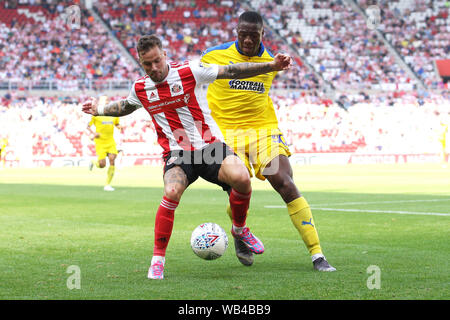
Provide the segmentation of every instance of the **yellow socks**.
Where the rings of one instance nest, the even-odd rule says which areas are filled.
[[[306,200],[302,197],[300,197],[287,204],[287,208],[292,222],[300,234],[307,248],[312,256],[322,252],[318,235],[309,205]]]
[[[318,254],[322,254],[322,252],[318,235],[309,205],[304,197],[300,197],[287,204],[287,208],[292,222],[300,234],[311,256]],[[231,209],[229,203],[227,207],[227,212],[232,220],[232,214]]]
[[[232,213],[230,204],[228,202],[227,209],[226,209],[228,216],[229,214],[229,216],[232,221]]]
[[[110,185],[111,182],[114,175],[115,170],[115,166],[112,166],[110,165],[107,172],[107,176],[106,185]]]

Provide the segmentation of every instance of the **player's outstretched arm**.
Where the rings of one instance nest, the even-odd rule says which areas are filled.
[[[277,71],[281,71],[289,69],[292,63],[291,58],[289,55],[279,53],[275,56],[273,61],[265,63],[241,63],[223,66],[219,66],[218,74],[217,79],[236,79],[247,78],[270,72]]]
[[[130,103],[129,103],[127,99],[122,100],[118,101],[112,102],[108,104],[102,108],[99,108],[96,101],[93,99],[86,102],[82,105],[82,111],[88,114],[94,115],[95,116],[100,115],[111,116],[115,116],[119,117],[124,116],[130,114],[136,110],[139,107]]]

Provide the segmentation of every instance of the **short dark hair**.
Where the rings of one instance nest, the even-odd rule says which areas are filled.
[[[246,11],[239,16],[238,24],[240,24],[242,22],[252,23],[257,24],[262,27],[263,27],[263,21],[262,16],[258,13],[254,11]]]
[[[137,50],[138,54],[144,54],[149,50],[156,46],[162,49],[162,43],[161,41],[157,36],[153,35],[143,35],[139,40],[137,46]]]

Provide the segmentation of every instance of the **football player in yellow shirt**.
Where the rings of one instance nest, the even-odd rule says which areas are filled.
[[[281,132],[278,128],[278,121],[272,101],[268,94],[276,72],[272,72],[243,80],[216,80],[208,86],[207,99],[213,117],[218,124],[225,138],[227,144],[232,147],[245,163],[251,175],[263,180],[267,179],[272,186],[280,195],[286,204],[292,222],[300,234],[312,258],[314,269],[321,271],[335,271],[336,269],[329,264],[322,251],[315,223],[309,205],[296,186],[293,180],[293,172],[288,158],[291,154]],[[263,18],[256,12],[248,11],[240,15],[237,27],[237,40],[207,49],[202,56],[202,63],[225,65],[246,62],[268,62],[273,60],[273,55],[264,46],[262,40],[264,33]],[[235,240],[235,248],[237,257],[242,264],[249,266],[253,264],[254,258],[251,252],[239,242]],[[227,212],[231,214],[228,207]]]
[[[116,127],[122,131],[122,127],[120,126],[118,117],[104,116],[92,116],[87,128],[91,136],[95,143],[96,152],[97,156],[97,160],[93,160],[89,165],[89,169],[92,170],[94,165],[98,168],[104,168],[106,165],[106,157],[108,157],[109,163],[106,182],[104,189],[106,191],[115,191],[111,184],[115,171],[115,162],[118,152],[116,147],[116,143],[114,139],[114,127]],[[101,97],[98,103],[101,104],[106,104],[106,97]],[[96,128],[95,132],[91,129],[92,124]]]

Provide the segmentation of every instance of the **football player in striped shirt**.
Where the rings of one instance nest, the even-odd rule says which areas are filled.
[[[273,71],[268,73],[252,77],[244,81],[236,79],[230,80],[217,80],[208,86],[207,98],[212,114],[223,134],[226,142],[244,161],[250,173],[255,175],[260,180],[267,180],[280,195],[286,204],[290,218],[310,253],[314,269],[321,271],[336,271],[334,267],[330,266],[322,252],[317,231],[308,202],[300,193],[293,180],[292,169],[288,158],[291,154],[282,133],[278,128],[278,121],[272,101],[269,95],[269,91],[277,72]],[[238,63],[251,62],[264,64],[273,61],[274,56],[264,45],[262,41],[264,33],[263,19],[257,12],[247,11],[240,15],[237,27],[237,40],[207,49],[202,56],[201,62],[228,66],[232,66]],[[242,264],[249,266],[253,264],[254,258],[251,252],[241,243],[235,239],[235,248],[237,257]]]
[[[232,219],[232,235],[244,243],[252,253],[259,254],[264,252],[263,243],[251,233],[246,224],[246,218],[252,192],[249,174],[244,164],[230,148],[225,144],[219,128],[211,116],[202,85],[210,83],[218,79],[237,79],[250,77],[275,71],[287,70],[291,65],[291,59],[288,55],[277,54],[272,61],[264,63],[246,63],[223,66],[202,64],[198,61],[188,61],[181,63],[167,62],[167,55],[159,38],[153,35],[140,37],[137,47],[140,63],[147,74],[135,81],[126,99],[103,106],[97,106],[96,102],[91,100],[83,104],[82,111],[94,115],[125,116],[142,107],[150,114],[157,134],[158,141],[163,149],[164,167],[164,195],[156,213],[153,255],[148,273],[149,279],[163,279],[167,246],[172,233],[175,211],[186,188],[200,177],[220,186],[229,193],[229,201]]]

